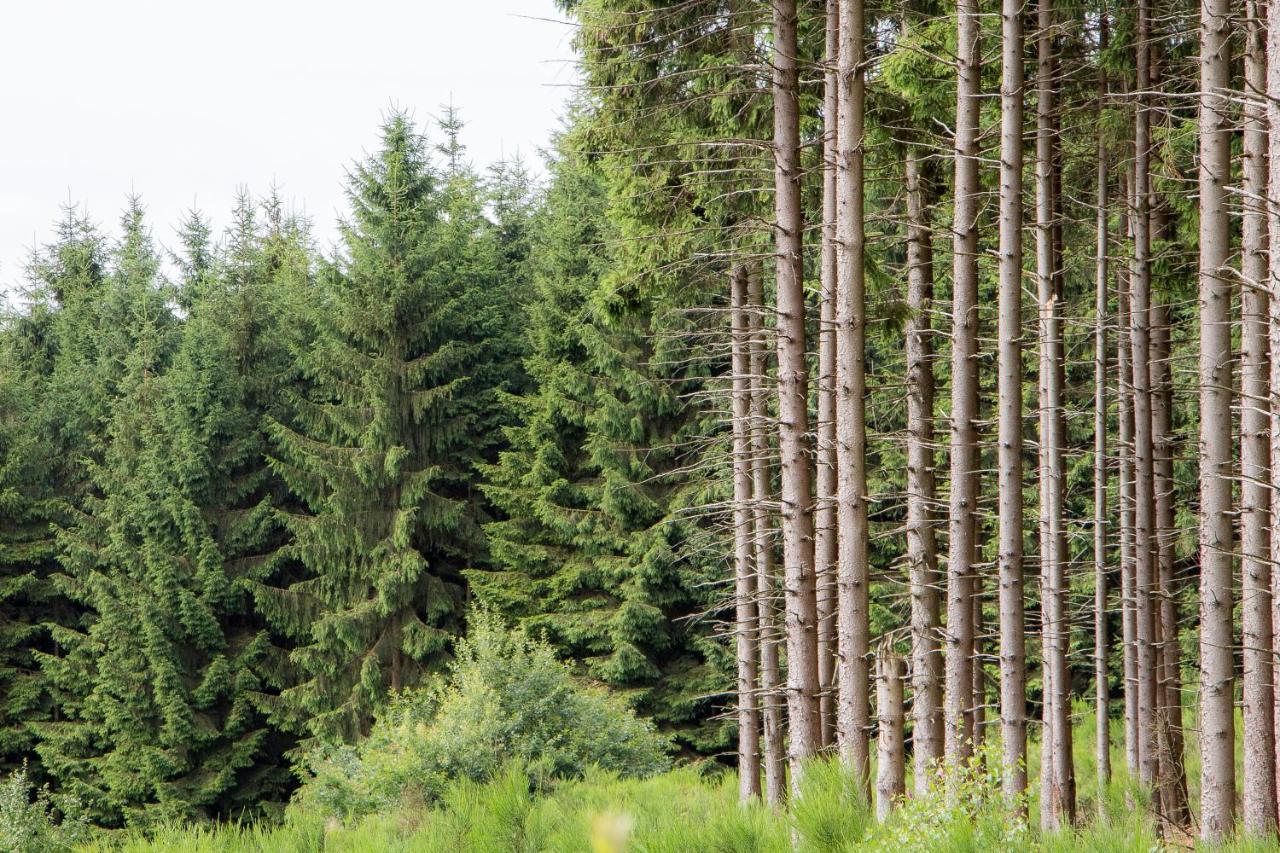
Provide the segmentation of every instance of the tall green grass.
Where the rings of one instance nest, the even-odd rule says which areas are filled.
[[[1100,853],[1146,853],[1163,849],[1143,792],[1126,778],[1122,748],[1113,748],[1114,780],[1103,790],[1097,788],[1092,714],[1081,707],[1074,747],[1081,825],[1073,830],[1043,837],[1034,829],[1038,816],[1036,781],[1038,746],[1029,749],[1032,784],[1027,806],[1031,825],[1009,817],[1000,798],[997,757],[989,747],[959,783],[958,796],[950,799],[941,794],[905,801],[884,824],[877,823],[854,779],[834,760],[816,760],[806,767],[799,794],[784,812],[776,813],[762,804],[739,805],[735,777],[692,765],[646,779],[624,779],[603,771],[591,771],[583,779],[534,788],[528,775],[513,765],[487,783],[459,782],[449,788],[442,801],[431,808],[409,798],[396,809],[347,824],[295,807],[279,826],[174,827],[145,838],[103,838],[81,850],[192,853],[375,851],[438,853],[697,853],[842,853],[846,851],[999,853],[1006,850],[1093,851]],[[1276,842],[1242,839],[1217,849],[1227,853],[1280,850]],[[1188,771],[1194,786],[1198,756],[1189,742]]]

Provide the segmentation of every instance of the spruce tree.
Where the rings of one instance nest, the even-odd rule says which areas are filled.
[[[129,348],[121,354],[102,460],[91,465],[93,496],[59,538],[68,572],[63,584],[87,610],[84,631],[61,633],[67,656],[47,659],[47,667],[68,697],[65,722],[49,726],[41,753],[62,783],[91,803],[100,822],[142,825],[198,817],[224,817],[282,802],[292,783],[282,756],[293,741],[268,725],[273,697],[282,686],[269,635],[252,608],[252,589],[273,573],[282,534],[276,509],[284,491],[265,465],[265,415],[287,356],[273,331],[278,313],[272,257],[248,196],[242,196],[226,246],[215,263],[196,215],[184,230],[183,282],[176,300],[190,312],[181,332],[168,306],[175,293],[162,281],[139,217],[131,215],[107,302],[127,324],[117,332]]]
[[[536,295],[528,311],[529,353],[524,364],[535,389],[511,401],[520,422],[506,432],[510,446],[486,472],[485,492],[504,518],[487,526],[494,568],[468,574],[476,598],[550,642],[564,657],[577,661],[583,674],[629,694],[638,710],[678,737],[683,748],[711,754],[727,745],[727,726],[712,717],[713,696],[728,684],[724,649],[688,617],[709,607],[715,594],[710,584],[720,568],[695,547],[699,531],[682,511],[698,501],[699,479],[683,468],[692,460],[681,448],[700,447],[709,425],[685,396],[701,387],[699,360],[690,358],[676,307],[628,290],[629,275],[613,252],[607,185],[599,167],[572,148],[582,140],[568,139],[552,167],[553,179],[533,232],[532,277]]]
[[[58,566],[53,526],[64,522],[86,493],[87,477],[83,461],[92,443],[96,396],[90,370],[96,358],[95,312],[105,283],[103,243],[94,228],[75,208],[67,208],[58,224],[56,241],[33,254],[21,307],[0,320],[0,698],[0,768],[7,769],[27,763],[34,779],[44,775],[34,752],[38,728],[52,718],[58,701],[56,687],[39,665],[39,655],[56,653],[53,628],[75,624],[82,610],[60,591],[54,579]]]
[[[354,212],[343,226],[344,251],[324,270],[321,293],[311,300],[315,341],[302,357],[304,390],[289,401],[292,414],[273,423],[274,467],[304,504],[285,519],[294,540],[288,553],[305,567],[305,577],[259,599],[267,615],[293,638],[298,683],[283,693],[283,712],[309,734],[322,740],[349,739],[367,730],[373,713],[388,692],[412,685],[447,658],[450,639],[460,626],[463,568],[475,559],[479,549],[478,500],[471,486],[475,463],[492,440],[486,433],[494,392],[484,337],[485,310],[496,298],[494,258],[479,200],[462,191],[466,183],[432,168],[423,139],[404,115],[395,115],[384,125],[380,150],[352,171],[347,192]]]

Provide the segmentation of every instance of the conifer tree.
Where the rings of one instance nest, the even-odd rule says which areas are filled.
[[[384,125],[380,150],[352,172],[347,189],[354,213],[342,227],[344,250],[328,267],[311,317],[316,341],[301,357],[304,390],[290,399],[291,414],[273,423],[274,467],[304,504],[285,518],[294,540],[288,553],[306,568],[302,578],[258,599],[270,619],[297,643],[291,657],[300,680],[283,693],[283,713],[310,735],[326,740],[349,739],[367,730],[372,714],[388,692],[410,686],[447,658],[450,638],[459,627],[463,570],[479,557],[478,498],[471,485],[475,465],[491,442],[495,366],[486,362],[485,327],[496,299],[494,255],[479,200],[463,191],[468,184],[432,168],[425,143],[407,117],[397,113]]]
[[[696,387],[672,313],[627,288],[626,260],[617,255],[619,222],[601,166],[576,150],[582,139],[562,139],[544,204],[534,227],[531,276],[536,295],[529,308],[527,370],[533,390],[511,401],[519,421],[507,433],[510,446],[486,472],[485,492],[503,517],[486,527],[495,566],[469,575],[475,597],[549,641],[564,656],[579,662],[584,675],[631,694],[635,706],[692,750],[709,754],[728,745],[728,727],[711,716],[712,695],[728,686],[726,651],[686,618],[708,607],[712,593],[703,585],[719,571],[693,552],[697,533],[680,510],[692,501],[696,480],[683,470],[680,449],[707,432],[700,410],[682,398]]]

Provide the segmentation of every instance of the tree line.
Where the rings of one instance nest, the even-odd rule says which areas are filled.
[[[731,376],[717,385],[730,426],[732,494],[719,505],[732,542],[741,793],[780,802],[815,753],[836,751],[885,810],[904,794],[907,733],[918,793],[961,777],[994,738],[1009,809],[1028,809],[1029,731],[1039,735],[1040,825],[1051,831],[1078,820],[1072,727],[1082,701],[1095,703],[1100,784],[1110,780],[1111,717],[1118,710],[1127,773],[1148,789],[1165,832],[1219,840],[1238,828],[1265,836],[1276,832],[1276,493],[1280,407],[1275,407],[1280,319],[1270,255],[1278,244],[1280,41],[1265,2],[982,2],[879,4],[862,0],[652,3],[587,0],[574,4],[587,87],[598,114],[593,145],[629,173],[647,238],[672,246],[669,264],[729,295],[705,306],[727,316]],[[1198,739],[1201,778],[1187,779],[1187,740]],[[1236,708],[1242,710],[1243,752],[1236,758]]]
[[[318,252],[303,221],[246,196],[220,240],[193,216],[168,264],[136,203],[112,242],[75,209],[29,266],[30,291],[4,321],[0,350],[0,610],[0,756],[83,798],[107,826],[232,815],[282,801],[291,790],[290,761],[319,744],[361,738],[389,694],[422,683],[447,660],[472,602],[548,642],[581,677],[613,687],[671,738],[680,755],[736,762],[743,798],[794,796],[811,756],[834,751],[884,811],[906,795],[908,755],[916,795],[937,784],[961,797],[965,773],[996,761],[1010,811],[1026,812],[1035,765],[1043,827],[1079,821],[1072,724],[1093,704],[1099,785],[1110,781],[1113,738],[1169,836],[1276,832],[1276,589],[1280,387],[1280,300],[1271,297],[1278,210],[1280,47],[1262,2],[1142,0],[1136,5],[968,0],[879,4],[853,0],[567,0],[582,79],[540,187],[510,163],[478,176],[448,116],[433,150],[403,115],[389,120],[379,152],[352,170],[341,248]],[[1188,747],[1198,745],[1200,778],[1188,772]]]
[[[654,319],[612,284],[604,180],[564,136],[544,187],[519,160],[476,171],[460,142],[461,121],[449,110],[428,139],[406,114],[390,116],[376,152],[350,169],[339,246],[325,252],[277,196],[242,193],[222,235],[196,212],[180,224],[173,252],[159,245],[140,199],[130,200],[114,237],[74,206],[64,211],[54,241],[32,253],[25,282],[0,327],[0,763],[79,801],[92,821],[110,827],[273,814],[287,801],[314,750],[363,738],[393,693],[427,683],[450,661],[470,603],[531,628],[588,679],[615,687],[690,754],[716,755],[728,743],[728,725],[713,713],[729,671],[712,632],[681,620],[711,604],[714,560],[675,554],[696,523],[678,517],[700,486],[682,469],[684,433],[706,433],[703,417],[671,386],[686,370],[652,367]]]

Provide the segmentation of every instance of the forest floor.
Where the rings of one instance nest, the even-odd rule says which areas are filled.
[[[837,761],[817,761],[807,771],[801,794],[785,812],[775,813],[763,805],[739,806],[735,774],[710,775],[691,765],[645,780],[625,780],[599,773],[532,793],[527,775],[514,769],[488,783],[457,783],[437,805],[407,802],[394,812],[368,817],[349,825],[293,808],[283,825],[193,826],[162,831],[147,839],[112,839],[84,849],[91,851],[173,851],[177,853],[360,851],[487,853],[556,851],[594,853],[757,853],[864,851],[982,851],[1026,850],[1061,851],[1143,851],[1189,848],[1186,843],[1162,844],[1144,795],[1118,777],[1101,793],[1096,782],[1092,716],[1082,707],[1074,740],[1080,817],[1078,828],[1047,836],[1008,816],[1000,800],[998,774],[982,764],[963,784],[952,806],[942,794],[906,801],[886,822],[877,823]],[[1039,807],[1036,785],[1039,746],[1031,743],[1031,791],[1026,807],[1032,825],[1038,825]],[[1242,839],[1215,850],[1246,851],[1280,850],[1280,843]],[[1192,804],[1197,801],[1198,754],[1190,743],[1187,758]],[[1123,750],[1113,748],[1113,766],[1124,768]]]

